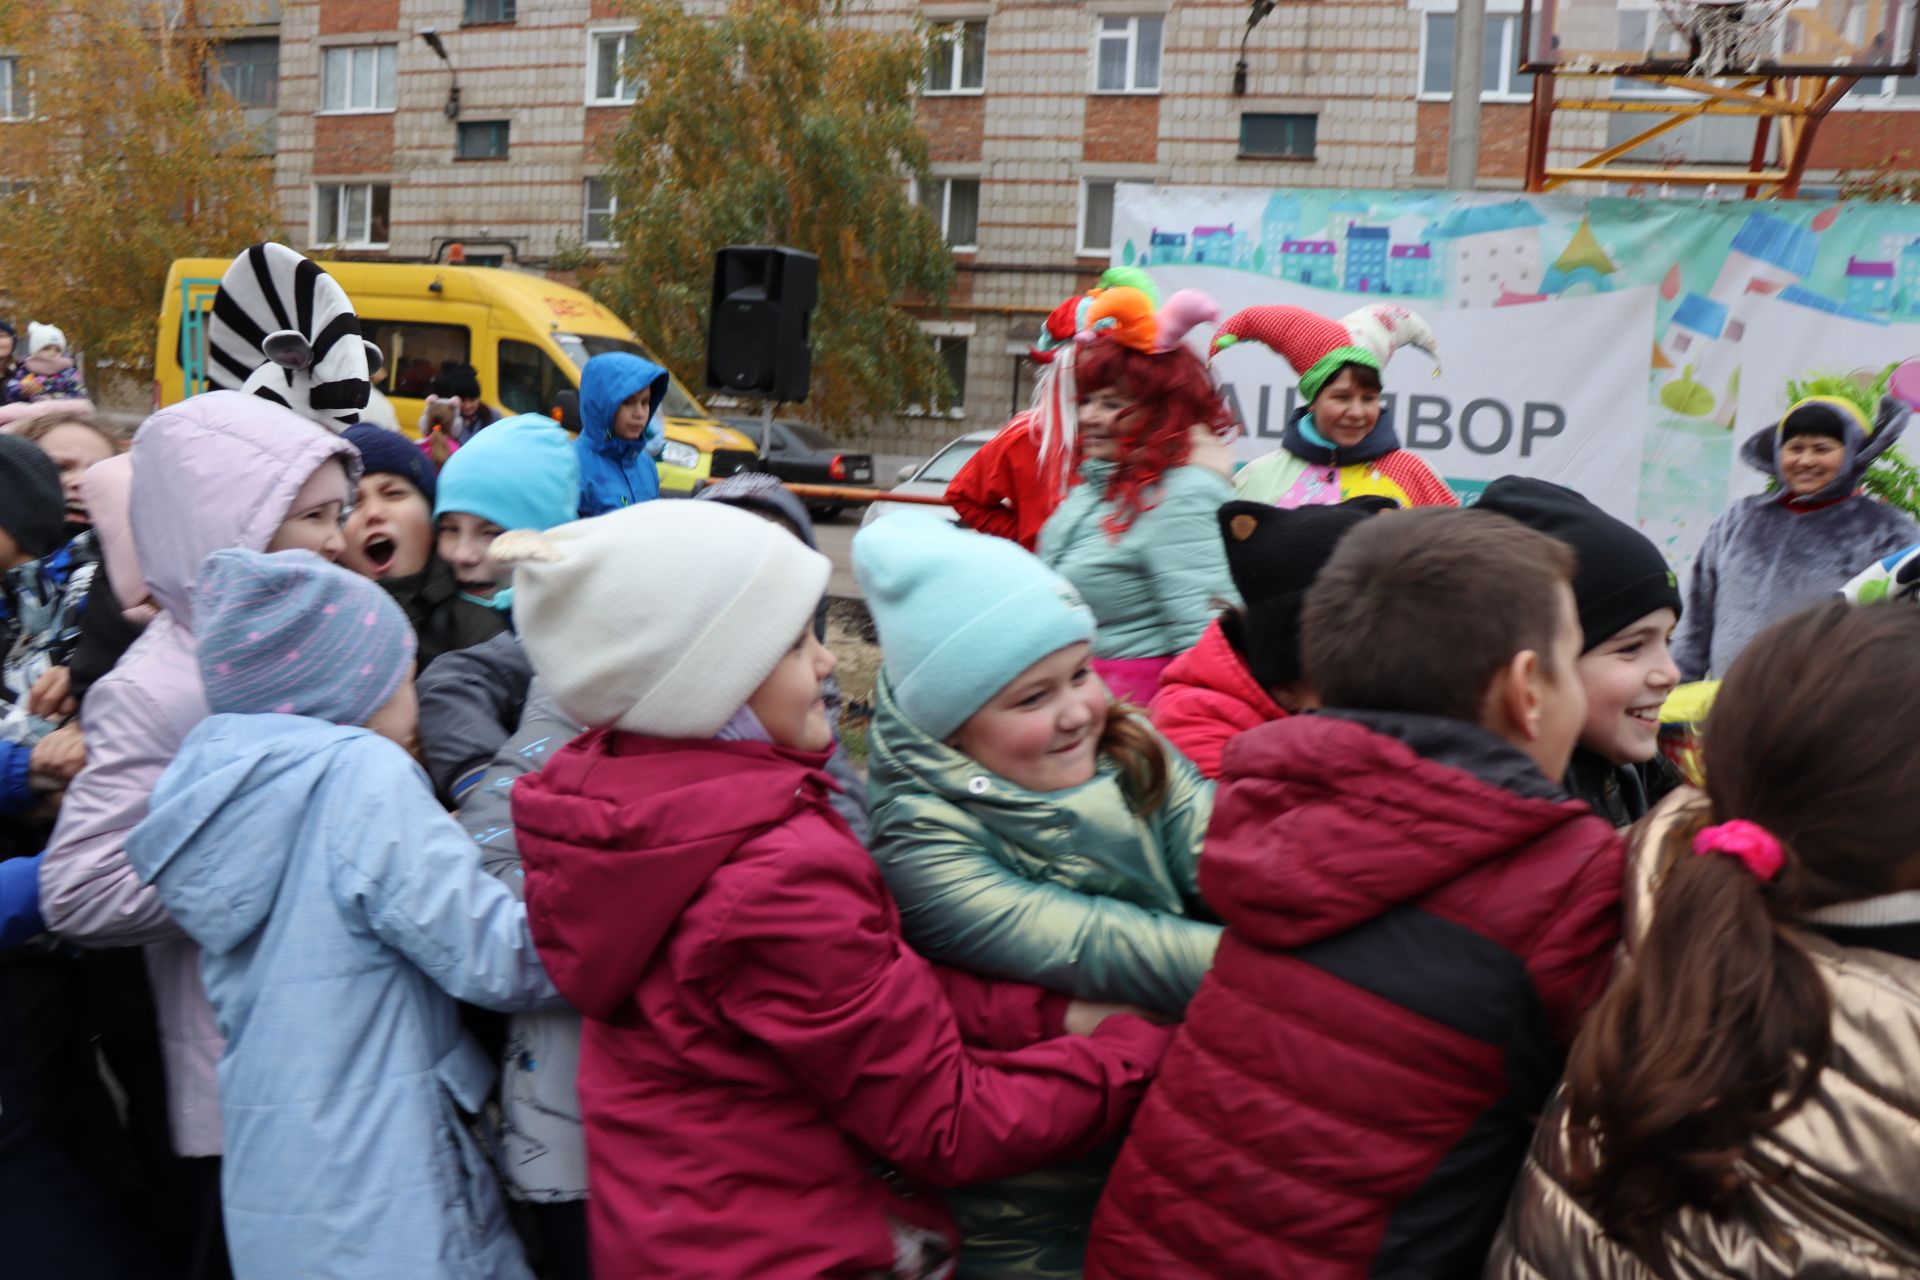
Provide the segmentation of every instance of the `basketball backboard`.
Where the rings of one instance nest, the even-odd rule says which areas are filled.
[[[1686,76],[1693,72],[1697,48],[1674,19],[1697,0],[1548,0],[1523,0],[1520,69],[1527,72]],[[1915,13],[1920,0],[1793,0],[1771,41],[1772,54],[1749,67],[1727,68],[1724,76],[1907,76],[1915,74]],[[1739,0],[1718,0],[1714,7],[1728,14],[1746,10]],[[1779,7],[1764,0],[1750,0],[1753,11]]]

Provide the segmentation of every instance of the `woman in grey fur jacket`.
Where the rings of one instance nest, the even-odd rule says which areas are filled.
[[[1778,481],[1777,491],[1740,499],[1715,519],[1694,566],[1684,615],[1672,649],[1684,682],[1723,676],[1746,643],[1771,623],[1840,591],[1862,566],[1920,540],[1920,526],[1905,513],[1859,491],[1859,484],[1870,464],[1899,438],[1911,413],[1905,403],[1884,397],[1871,425],[1857,406],[1839,397],[1810,397],[1794,405],[1780,421],[1750,438],[1741,449],[1742,461]]]

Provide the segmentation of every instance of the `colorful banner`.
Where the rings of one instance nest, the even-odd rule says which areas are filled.
[[[1789,378],[1877,369],[1920,350],[1920,206],[1850,202],[1701,202],[1448,193],[1123,186],[1116,202],[1113,261],[1147,268],[1164,292],[1191,286],[1215,296],[1224,314],[1257,303],[1293,303],[1336,318],[1372,301],[1395,301],[1424,315],[1440,340],[1440,372],[1416,349],[1398,352],[1384,379],[1402,439],[1468,497],[1501,473],[1531,474],[1571,485],[1646,530],[1678,565],[1688,561],[1730,495],[1755,491],[1759,478],[1737,475],[1736,443],[1779,416]],[[1296,400],[1293,371],[1263,347],[1245,343],[1221,353],[1214,368],[1248,425],[1244,456],[1269,452]]]

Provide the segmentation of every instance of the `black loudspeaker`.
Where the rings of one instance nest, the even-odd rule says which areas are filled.
[[[780,246],[728,246],[717,251],[710,311],[707,382],[710,387],[736,393],[759,393],[787,403],[804,401],[809,393],[811,358],[809,339],[810,314],[818,298],[818,257],[812,254]]]

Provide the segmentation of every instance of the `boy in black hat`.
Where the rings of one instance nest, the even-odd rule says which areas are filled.
[[[1222,613],[1192,648],[1169,665],[1149,710],[1153,725],[1209,778],[1218,779],[1227,742],[1248,728],[1317,706],[1317,698],[1301,673],[1300,616],[1305,594],[1341,539],[1368,516],[1399,506],[1390,498],[1363,495],[1339,504],[1282,509],[1263,502],[1231,501],[1220,507],[1219,518],[1230,575],[1245,608]]]
[[[1605,512],[1573,490],[1541,480],[1509,476],[1490,483],[1474,509],[1501,513],[1572,547],[1577,561],[1573,587],[1584,643],[1577,668],[1587,696],[1588,714],[1565,781],[1566,788],[1619,828],[1634,822],[1681,782],[1678,771],[1658,752],[1659,711],[1681,677],[1668,647],[1683,607],[1676,576],[1654,544],[1637,530]]]

